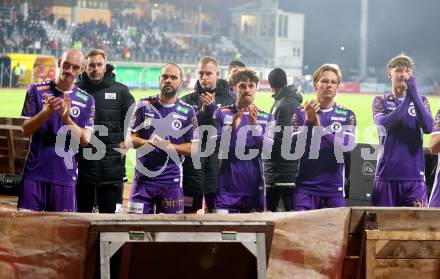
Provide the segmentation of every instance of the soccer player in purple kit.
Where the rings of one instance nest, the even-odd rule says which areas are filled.
[[[387,75],[391,82],[392,94],[388,95],[375,97],[372,106],[374,122],[378,126],[380,150],[376,169],[375,182],[372,198],[372,204],[376,206],[402,206],[417,207],[426,206],[427,201],[426,192],[424,155],[423,144],[423,133],[430,134],[433,127],[433,122],[428,101],[425,96],[420,96],[413,73],[414,65],[412,58],[404,54],[400,54],[389,61],[387,67]]]
[[[214,114],[214,124],[217,130],[216,142],[219,147],[220,167],[218,182],[219,189],[216,199],[216,213],[245,213],[264,210],[264,176],[263,165],[261,157],[263,148],[273,143],[269,130],[273,128],[274,123],[271,115],[257,108],[254,103],[255,96],[259,79],[253,71],[243,70],[232,75],[231,83],[237,95],[235,104],[218,108]],[[231,133],[228,140],[228,133]]]
[[[440,152],[440,111],[439,109],[436,115],[434,127],[431,136],[429,147],[431,153],[434,154],[439,154]],[[440,188],[438,185],[439,181],[440,182],[439,178],[440,168],[440,161],[438,157],[438,160],[435,179],[429,200],[428,206],[431,207],[440,207]]]
[[[136,155],[137,159],[135,173],[128,205],[128,213],[146,214],[157,213],[183,213],[184,207],[182,187],[182,159],[181,155],[191,155],[192,142],[197,140],[197,121],[194,109],[176,97],[182,82],[182,72],[178,65],[169,62],[161,69],[159,81],[160,85],[160,95],[145,98],[138,102],[132,119],[131,128],[132,144],[126,141],[126,146],[136,148]]]
[[[18,210],[44,211],[63,211],[74,212],[76,208],[75,187],[77,175],[77,164],[72,146],[72,139],[84,146],[87,145],[90,139],[94,121],[94,99],[88,94],[77,87],[74,83],[78,75],[84,70],[84,56],[80,51],[73,49],[68,49],[58,61],[59,73],[55,80],[31,85],[27,92],[22,112],[23,124],[23,135],[31,137],[29,150],[26,161],[19,193],[19,197],[17,206]],[[70,130],[69,136],[58,147],[57,135],[67,125]],[[67,164],[66,159],[71,165]]]
[[[344,178],[344,167],[343,152],[350,152],[354,146],[356,119],[355,114],[350,110],[338,104],[334,101],[338,87],[343,77],[338,66],[334,64],[323,64],[313,73],[313,84],[317,99],[305,101],[304,105],[296,110],[292,116],[293,136],[293,141],[297,146],[301,144],[305,147],[304,152],[300,160],[295,192],[292,198],[292,208],[296,211],[310,210],[324,208],[345,207]],[[305,137],[300,137],[299,133],[307,133]]]

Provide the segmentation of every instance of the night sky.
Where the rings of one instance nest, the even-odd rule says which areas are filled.
[[[369,73],[384,80],[386,62],[401,52],[405,52],[414,58],[416,65],[416,76],[421,80],[429,83],[440,79],[440,1],[436,0],[369,0],[368,50],[368,66],[376,68],[376,74]],[[280,8],[288,11],[305,13],[305,42],[304,57],[305,73],[309,74],[319,65],[326,62],[340,63],[345,73],[345,77],[356,74],[349,69],[358,69],[360,10],[360,0],[280,0]],[[340,47],[344,46],[343,52]]]

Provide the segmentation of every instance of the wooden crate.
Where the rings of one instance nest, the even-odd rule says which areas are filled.
[[[394,278],[398,279],[407,278],[439,278],[440,256],[440,232],[436,231],[384,231],[374,230],[370,231],[366,230],[366,279],[377,278]]]
[[[400,279],[409,278],[440,278],[440,239],[436,239],[440,233],[440,210],[423,208],[389,208],[367,207],[352,209],[348,232],[346,256],[345,255],[342,278],[396,278]]]

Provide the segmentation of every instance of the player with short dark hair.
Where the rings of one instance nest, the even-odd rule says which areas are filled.
[[[380,149],[376,171],[372,200],[372,204],[376,206],[407,206],[418,207],[425,206],[427,202],[423,141],[423,133],[430,134],[433,128],[433,120],[427,98],[421,95],[417,87],[416,80],[413,75],[414,63],[411,57],[402,54],[390,59],[387,68],[387,76],[391,80],[392,94],[375,97],[372,106],[374,121],[378,128]]]
[[[23,135],[31,137],[29,150],[25,165],[17,207],[20,210],[45,211],[65,211],[72,212],[76,211],[75,185],[77,177],[77,163],[75,157],[75,141],[84,146],[89,143],[94,123],[94,99],[84,91],[75,86],[74,82],[78,75],[83,71],[84,57],[80,50],[68,49],[58,61],[59,71],[55,81],[48,81],[31,85],[27,92],[22,112],[22,116],[25,120],[23,124]],[[65,134],[67,126],[70,131]]]
[[[128,212],[141,214],[160,213],[183,213],[184,205],[182,186],[182,159],[180,155],[190,156],[193,141],[197,140],[197,121],[194,109],[189,105],[181,101],[177,96],[178,91],[182,83],[180,68],[175,64],[167,64],[161,69],[159,81],[160,85],[160,94],[140,100],[137,104],[132,120],[131,128],[132,134],[132,144],[127,140],[126,147],[135,146],[137,159],[135,173],[128,205]]]
[[[261,157],[263,148],[272,144],[271,133],[274,124],[271,115],[257,108],[254,103],[255,96],[259,79],[253,71],[243,70],[232,75],[231,84],[235,89],[237,95],[235,104],[218,108],[214,114],[214,122],[217,129],[216,141],[219,147],[220,165],[218,180],[219,190],[216,199],[216,212],[241,213],[264,210],[264,176],[263,165]]]
[[[298,211],[345,206],[344,179],[344,153],[351,152],[354,146],[356,119],[354,112],[336,103],[334,99],[342,79],[341,71],[336,64],[322,64],[315,72],[313,76],[313,85],[318,99],[305,102],[303,107],[297,109],[292,116],[293,135],[296,148],[301,145],[306,147],[300,160],[295,192],[293,198],[293,209]]]
[[[297,90],[294,85],[287,85],[287,76],[284,70],[280,68],[275,68],[269,73],[268,78],[269,84],[273,93],[272,96],[275,100],[270,112],[276,122],[276,126],[280,128],[274,135],[274,143],[272,149],[271,158],[264,160],[266,186],[267,208],[271,211],[291,211],[292,197],[298,172],[298,160],[287,160],[283,158],[282,153],[283,136],[285,127],[291,125],[291,119],[295,109],[301,105],[302,99],[302,95],[297,93]]]

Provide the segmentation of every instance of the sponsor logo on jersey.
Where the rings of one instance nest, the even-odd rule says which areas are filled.
[[[86,104],[72,100],[71,103],[72,104],[85,108],[83,107],[86,107]]]
[[[50,89],[50,86],[46,85],[47,86],[39,86],[35,89],[37,89],[37,91],[41,91]]]
[[[187,118],[188,117],[184,116],[174,113],[173,116],[173,118],[184,120],[187,120]]]
[[[86,102],[89,98],[88,96],[78,91],[76,92],[76,96]]]
[[[258,120],[255,122],[258,124],[267,124],[267,120],[260,120],[262,119]]]
[[[346,110],[336,108],[335,110],[335,114],[342,115],[347,115],[348,113],[348,111]]]
[[[337,117],[333,116],[332,115],[331,120],[338,121],[346,121],[346,117]]]
[[[260,110],[257,114],[257,116],[260,116],[266,118],[270,115],[269,114],[265,112],[261,111]]]
[[[184,107],[180,105],[177,106],[177,111],[181,112],[185,114],[188,114],[189,113],[189,109],[186,107]]]

